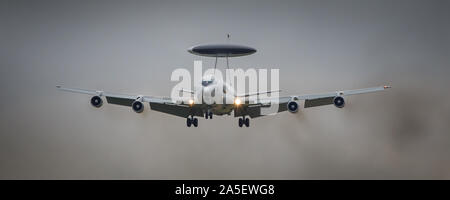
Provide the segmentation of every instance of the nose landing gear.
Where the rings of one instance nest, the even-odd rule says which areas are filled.
[[[209,119],[207,118],[212,119],[213,117],[213,113],[211,111],[207,111],[205,114],[205,119]]]

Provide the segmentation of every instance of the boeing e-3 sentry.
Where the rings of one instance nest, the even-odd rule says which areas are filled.
[[[201,101],[201,103],[196,103],[195,99],[191,99],[186,102],[182,101],[180,102],[168,97],[158,97],[142,95],[127,95],[97,90],[90,90],[71,88],[67,88],[57,85],[58,89],[64,91],[91,95],[90,104],[97,108],[102,107],[104,97],[109,104],[113,104],[131,107],[134,112],[141,113],[144,111],[144,103],[149,103],[152,110],[180,117],[185,118],[187,127],[198,127],[198,119],[195,117],[205,117],[205,119],[212,119],[214,115],[231,115],[233,112],[235,117],[239,118],[238,123],[239,127],[250,127],[250,118],[255,118],[264,116],[261,110],[269,106],[272,102],[269,97],[263,98],[256,98],[256,101],[249,101],[247,97],[278,92],[280,91],[259,91],[254,93],[236,94],[235,90],[227,83],[218,79],[216,80],[214,75],[207,75],[202,78],[201,87],[193,90],[186,90],[182,92],[190,93],[196,97],[200,97],[204,100],[213,98],[210,91],[218,87],[224,89],[222,94],[224,99],[232,99],[231,103],[217,103],[213,101]],[[306,95],[295,95],[279,97],[277,103],[278,107],[276,112],[281,112],[288,111],[292,113],[298,112],[300,107],[300,103],[303,103],[303,107],[307,108],[328,105],[332,105],[342,109],[345,105],[344,97],[352,95],[383,91],[391,86],[381,86],[369,88],[329,92],[320,94]],[[190,53],[201,56],[215,57],[216,61],[215,68],[217,67],[217,58],[226,58],[228,67],[228,58],[249,55],[255,53],[255,49],[247,46],[227,44],[219,44],[215,45],[200,45],[187,49]]]

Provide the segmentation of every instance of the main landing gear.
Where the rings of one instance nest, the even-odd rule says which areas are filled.
[[[188,117],[186,123],[188,127],[191,127],[191,125],[195,125],[193,126],[196,127],[198,126],[198,119],[193,117],[193,116],[189,117]]]
[[[249,127],[250,126],[250,122],[249,118],[245,118],[245,116],[242,116],[242,118],[239,118],[238,123],[239,121],[238,125],[239,123],[239,127],[241,127],[245,124],[246,127]]]

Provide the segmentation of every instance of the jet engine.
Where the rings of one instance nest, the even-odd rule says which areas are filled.
[[[97,108],[101,107],[103,103],[103,101],[100,96],[93,96],[90,101],[91,105]]]
[[[139,113],[143,112],[144,108],[144,106],[142,102],[140,101],[134,101],[132,104],[132,108],[134,112]]]
[[[289,112],[293,113],[297,113],[299,109],[299,106],[297,102],[293,101],[289,101],[287,104],[287,108]]]
[[[333,104],[338,108],[343,108],[345,105],[345,101],[343,97],[341,96],[336,96],[333,100]]]

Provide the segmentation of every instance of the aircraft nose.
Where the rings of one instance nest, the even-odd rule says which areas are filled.
[[[203,90],[203,94],[205,97],[205,94],[210,94],[212,89],[209,87],[204,87]]]

